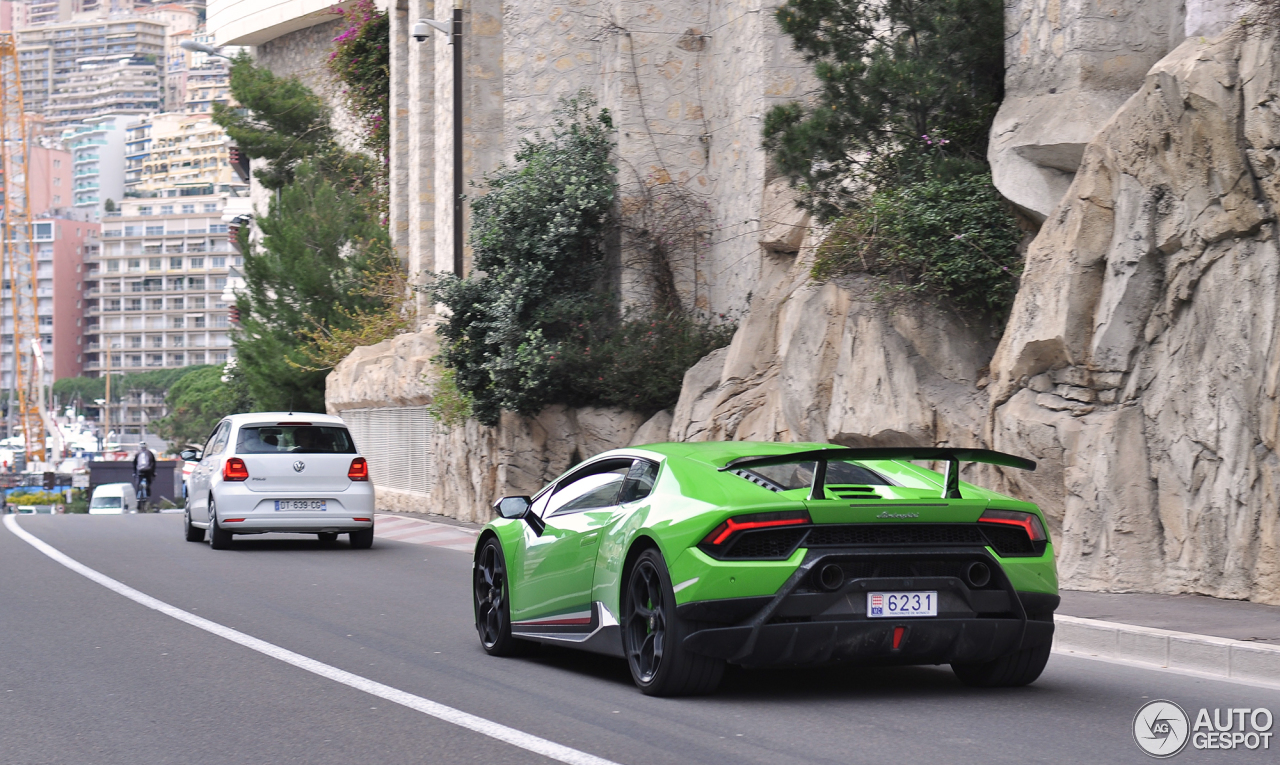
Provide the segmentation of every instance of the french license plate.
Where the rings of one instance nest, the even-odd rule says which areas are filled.
[[[275,500],[275,511],[326,511],[326,500],[321,499],[295,499],[293,500]]]
[[[915,592],[867,592],[867,613],[869,618],[911,617],[931,617],[937,615],[937,603],[938,597],[936,591],[919,591]]]

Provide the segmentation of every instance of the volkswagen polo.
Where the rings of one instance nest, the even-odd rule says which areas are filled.
[[[226,549],[237,534],[288,533],[316,534],[321,541],[334,542],[340,533],[348,534],[353,548],[368,548],[372,545],[375,499],[366,460],[361,455],[341,418],[323,414],[266,412],[227,416],[216,426],[202,450],[185,450],[182,459],[196,462],[189,478],[184,520],[186,540],[200,543],[207,535],[213,549]]]

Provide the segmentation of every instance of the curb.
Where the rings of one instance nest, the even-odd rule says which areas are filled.
[[[1138,664],[1146,667],[1233,680],[1280,688],[1280,646],[1062,615],[1056,615],[1053,650],[1057,652]]]

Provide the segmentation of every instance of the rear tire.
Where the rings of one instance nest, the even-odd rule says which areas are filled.
[[[233,534],[221,528],[217,522],[216,513],[216,505],[211,497],[209,503],[209,539],[211,548],[215,550],[223,550],[227,549],[231,546]]]
[[[634,682],[644,694],[654,696],[680,696],[713,694],[721,681],[725,667],[724,660],[698,655],[682,648],[683,641],[693,631],[692,625],[678,617],[674,593],[665,562],[659,550],[650,548],[642,552],[630,567],[625,577],[621,600],[622,619],[621,626],[623,647]]]
[[[374,531],[372,527],[371,528],[349,532],[351,547],[355,549],[369,549],[372,545],[374,537]]]
[[[1047,644],[1013,652],[989,662],[978,664],[951,664],[952,670],[962,683],[971,687],[1018,687],[1027,685],[1035,681],[1045,668],[1051,652],[1051,644]]]
[[[186,505],[184,513],[184,528],[186,541],[191,542],[205,542],[205,530],[194,526],[191,521],[189,501]]]
[[[337,541],[339,534],[336,532],[322,532],[317,534],[318,541],[323,544],[331,544]]]

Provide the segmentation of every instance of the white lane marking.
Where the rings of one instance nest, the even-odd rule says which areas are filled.
[[[190,613],[145,594],[80,563],[21,528],[17,523],[15,515],[4,515],[4,524],[12,533],[61,565],[141,605],[275,659],[352,688],[551,759],[572,765],[619,765],[612,761],[589,754],[397,689],[323,663]]]

